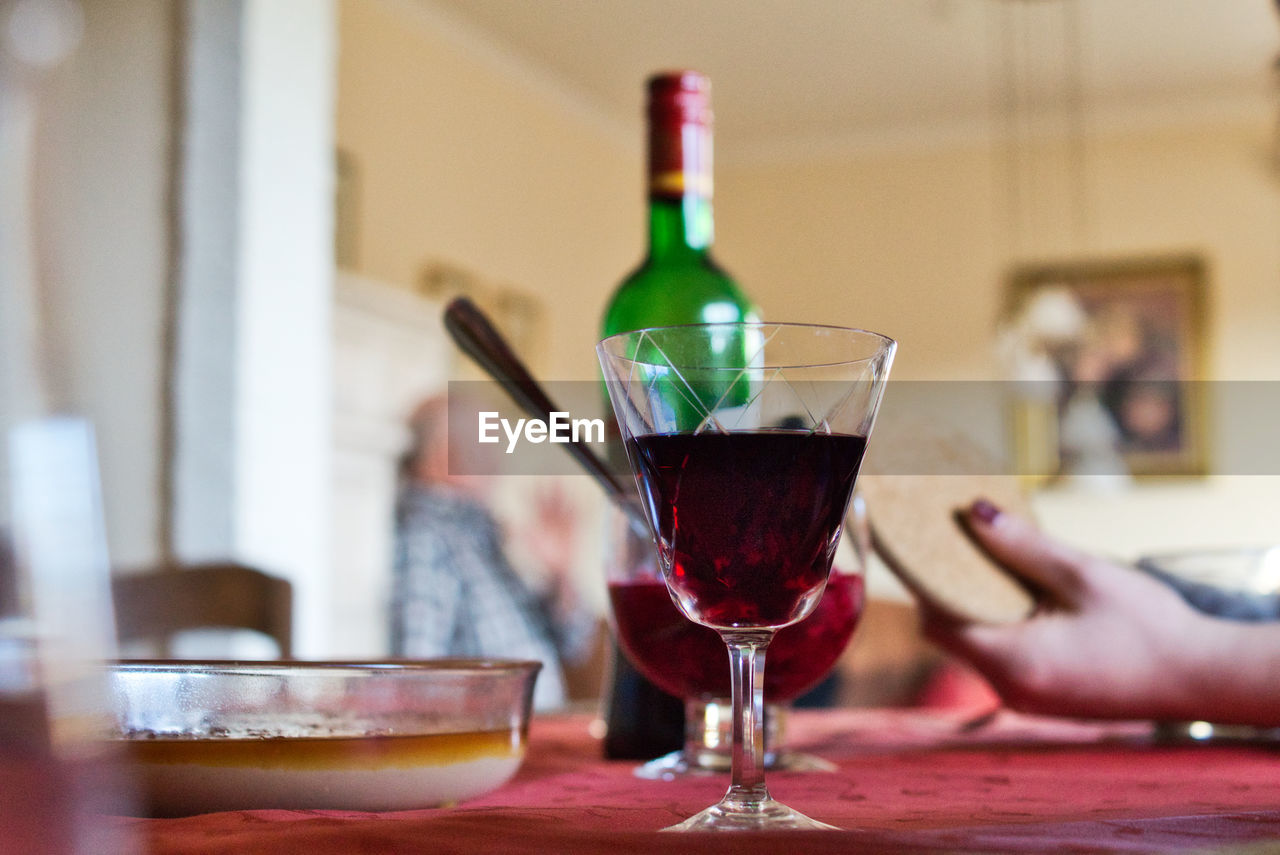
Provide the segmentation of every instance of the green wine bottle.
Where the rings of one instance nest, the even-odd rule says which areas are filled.
[[[602,337],[647,327],[699,323],[728,323],[759,320],[758,310],[711,254],[714,236],[712,164],[712,120],[709,78],[692,70],[656,74],[648,80],[648,158],[649,242],[647,255],[638,267],[622,281],[609,302],[602,323]],[[684,745],[684,701],[664,693],[637,671],[615,642],[603,749],[607,757],[622,759],[650,759]],[[618,442],[609,455],[624,472],[626,467]],[[725,353],[725,360],[743,364],[744,354]]]

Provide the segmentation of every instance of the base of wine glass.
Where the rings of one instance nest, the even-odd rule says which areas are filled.
[[[678,824],[661,829],[665,831],[741,831],[779,830],[841,830],[836,827],[813,819],[770,798],[747,806],[734,804],[727,799],[703,810]]]
[[[649,780],[669,780],[689,776],[704,776],[730,772],[731,766],[732,726],[732,708],[729,699],[687,699],[685,744],[683,748],[642,764],[633,771],[636,777]],[[783,741],[789,705],[768,703],[765,707],[765,767],[766,771],[811,772],[834,772],[838,768],[832,763],[812,754],[773,748]]]

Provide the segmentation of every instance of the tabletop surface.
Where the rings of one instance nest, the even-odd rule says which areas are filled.
[[[306,852],[310,855],[369,852],[829,852],[1183,852],[1280,853],[1280,749],[1273,744],[1162,744],[1151,740],[1149,726],[1088,724],[1001,714],[988,726],[965,732],[959,716],[915,711],[829,710],[792,713],[787,744],[835,762],[837,772],[771,772],[767,780],[775,798],[845,831],[726,834],[658,834],[659,830],[716,801],[727,786],[727,775],[698,776],[666,782],[635,778],[635,762],[602,760],[600,742],[590,735],[591,715],[538,716],[533,720],[528,757],[516,777],[497,790],[453,808],[375,814],[337,811],[267,811],[218,813],[177,819],[121,819],[160,855],[186,853]]]

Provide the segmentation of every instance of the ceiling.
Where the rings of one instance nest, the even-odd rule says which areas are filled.
[[[708,73],[713,80],[718,149],[722,151],[971,123],[988,123],[1013,102],[1060,109],[1074,79],[1082,102],[1088,110],[1113,112],[1223,97],[1243,91],[1266,94],[1271,65],[1280,51],[1280,20],[1274,0],[416,0],[521,63],[610,121],[632,130],[642,112],[642,79],[657,68],[692,67]]]

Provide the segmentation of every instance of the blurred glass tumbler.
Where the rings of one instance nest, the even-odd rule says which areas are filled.
[[[93,674],[91,660],[111,654],[115,640],[93,430],[83,419],[49,416],[50,380],[59,380],[58,348],[70,331],[58,328],[62,319],[49,311],[39,274],[45,270],[32,210],[34,162],[46,74],[74,50],[83,31],[83,13],[77,2],[5,3],[5,38],[0,38],[0,249],[0,850],[28,855],[102,855],[140,851],[123,828],[102,819],[102,814],[127,812],[128,792],[109,753],[93,742],[92,734],[105,719],[104,684]]]
[[[0,840],[14,852],[66,855],[101,855],[137,851],[125,829],[103,818],[133,811],[132,790],[113,749],[99,739],[110,721],[104,682],[95,668],[98,658],[111,655],[114,645],[109,580],[92,432],[85,421],[69,418],[42,418],[8,425],[2,455],[0,542]]]

